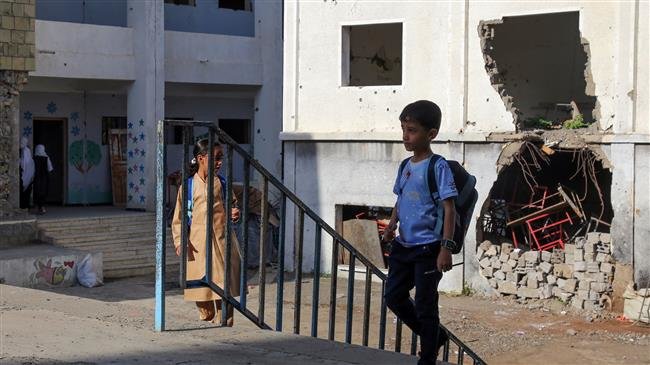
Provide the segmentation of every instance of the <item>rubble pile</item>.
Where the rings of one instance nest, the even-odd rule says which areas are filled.
[[[579,237],[572,243],[564,245],[564,249],[556,248],[551,251],[525,251],[515,248],[509,243],[494,244],[485,240],[479,247],[477,251],[481,274],[488,279],[491,286],[502,295],[511,295],[527,299],[541,299],[558,298],[578,309],[599,310],[611,302],[611,297],[614,268],[614,262],[611,255],[611,239],[609,233],[590,232],[584,237]]]

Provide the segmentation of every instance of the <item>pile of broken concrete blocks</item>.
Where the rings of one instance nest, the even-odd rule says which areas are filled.
[[[511,243],[493,244],[489,241],[484,241],[479,247],[477,251],[481,274],[486,277],[493,288],[502,295],[511,295],[525,299],[542,299],[557,298],[566,303],[570,302],[577,309],[600,310],[611,295],[614,267],[611,251],[611,240],[609,234],[594,232],[578,238],[572,243],[566,244],[564,249],[555,249],[551,251],[526,251],[515,249]]]

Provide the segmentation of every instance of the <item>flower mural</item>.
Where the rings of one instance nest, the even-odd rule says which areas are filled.
[[[85,141],[85,155],[84,152],[84,140],[78,140],[69,145],[69,161],[79,172],[84,173],[88,172],[93,166],[97,166],[101,162],[102,155],[100,147],[94,141]]]

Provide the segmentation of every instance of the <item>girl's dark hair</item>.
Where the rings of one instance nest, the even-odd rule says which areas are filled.
[[[189,162],[188,167],[188,176],[192,176],[196,174],[199,168],[198,161],[198,156],[207,155],[209,148],[209,143],[208,139],[198,139],[194,145],[193,152],[193,159]],[[214,141],[214,147],[221,146],[219,142]]]
[[[434,103],[427,100],[420,100],[407,105],[403,110],[399,117],[400,122],[411,121],[415,121],[428,130],[433,129],[439,129],[441,122],[441,109]]]

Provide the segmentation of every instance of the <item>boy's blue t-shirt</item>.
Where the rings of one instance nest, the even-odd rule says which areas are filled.
[[[403,246],[415,246],[440,241],[442,237],[435,229],[437,221],[443,219],[443,212],[434,201],[427,186],[427,178],[428,166],[431,159],[428,158],[415,163],[409,161],[404,168],[401,175],[398,172],[393,191],[398,196],[397,205],[397,216],[399,220],[399,234],[397,239]],[[434,166],[435,170],[440,202],[445,199],[454,198],[458,195],[451,170],[445,158],[439,158]]]

